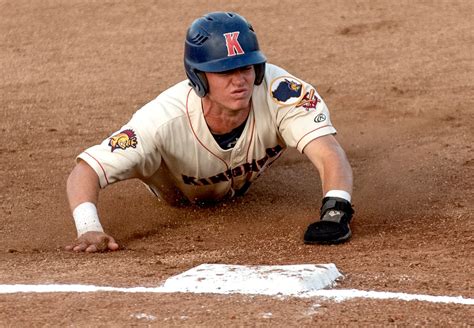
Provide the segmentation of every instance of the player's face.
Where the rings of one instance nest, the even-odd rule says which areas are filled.
[[[210,101],[218,105],[227,109],[234,110],[244,109],[248,108],[252,94],[255,77],[255,71],[253,65],[220,73],[206,73],[207,81],[208,79],[209,91],[207,97]]]

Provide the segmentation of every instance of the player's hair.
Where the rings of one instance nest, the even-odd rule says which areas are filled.
[[[208,91],[208,83],[206,78],[204,72],[223,72],[251,65],[254,66],[256,75],[255,84],[258,85],[262,83],[264,77],[266,57],[260,50],[255,31],[249,22],[244,18],[236,13],[226,12],[211,12],[195,20],[187,30],[184,53],[184,64],[187,76],[191,84],[195,91],[200,97],[204,97]]]

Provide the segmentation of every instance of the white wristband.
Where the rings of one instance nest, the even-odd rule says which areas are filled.
[[[84,202],[77,206],[73,211],[73,215],[77,231],[78,236],[79,236],[89,231],[98,231],[102,232],[104,231],[100,223],[96,207],[93,203],[89,202]]]
[[[325,197],[336,197],[344,199],[348,201],[349,202],[351,202],[351,195],[347,192],[343,190],[331,190],[326,193]]]

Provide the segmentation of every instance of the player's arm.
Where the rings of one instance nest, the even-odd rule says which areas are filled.
[[[327,135],[313,140],[304,148],[303,153],[307,156],[317,169],[321,178],[323,193],[324,195],[331,190],[341,190],[346,192],[350,195],[352,192],[353,181],[352,170],[344,151],[333,135]]]
[[[86,162],[80,160],[70,174],[67,181],[67,194],[71,211],[72,211],[78,233],[78,237],[73,244],[66,246],[66,250],[93,252],[109,250],[117,250],[119,246],[112,237],[104,233],[97,214],[97,206],[100,187],[99,184],[99,179],[96,173]]]
[[[309,225],[304,237],[305,243],[318,243],[327,244],[340,243],[348,240],[351,236],[351,232],[349,224],[351,220],[353,212],[351,201],[353,182],[352,170],[344,151],[333,135],[327,135],[313,140],[304,148],[303,152],[310,160],[318,170],[321,178],[323,192],[324,196],[321,209],[320,220]]]

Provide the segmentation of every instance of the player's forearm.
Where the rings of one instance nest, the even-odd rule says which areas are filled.
[[[85,202],[90,202],[97,205],[99,192],[100,189],[98,176],[95,172],[89,165],[82,161],[80,161],[72,171],[67,181],[67,194],[71,211],[72,211],[79,205]]]
[[[353,180],[352,170],[344,151],[337,141],[331,134],[314,140],[305,147],[304,152],[318,170],[321,180],[323,192],[323,195],[332,190],[341,190],[346,192],[351,195],[352,194]]]
[[[99,190],[100,190],[98,177],[94,170],[89,165],[82,161],[80,161],[73,170],[70,175],[67,182],[67,193],[70,206],[75,223],[77,231],[79,237],[90,231],[103,232],[103,229],[99,219],[96,206],[98,201]]]
[[[328,162],[320,172],[322,184],[323,194],[326,195],[328,191],[335,190],[343,190],[352,195],[353,179],[352,170],[348,161],[344,154],[336,154],[332,160]]]

